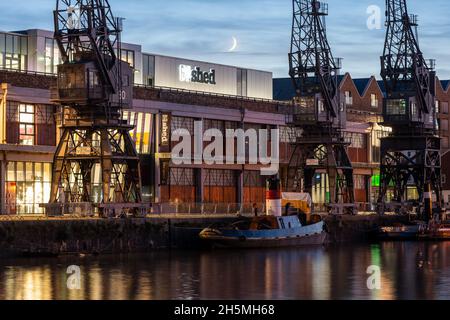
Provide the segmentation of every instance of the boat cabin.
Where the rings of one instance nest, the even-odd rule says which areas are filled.
[[[302,226],[297,216],[287,216],[283,217],[267,216],[257,217],[253,218],[250,224],[249,230],[265,230],[282,229],[286,229],[299,228]]]

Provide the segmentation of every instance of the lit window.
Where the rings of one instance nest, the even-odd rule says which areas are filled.
[[[357,133],[345,132],[344,134],[344,138],[346,142],[350,144],[350,148],[357,148],[362,149],[366,147],[366,135],[361,133]]]
[[[352,93],[349,91],[345,91],[345,97],[346,105],[353,105],[353,100]]]
[[[35,145],[35,113],[34,106],[30,105],[20,104],[19,107],[19,143],[22,145]]]
[[[376,95],[377,94],[371,94],[371,107],[374,108],[378,108],[378,99]]]
[[[26,37],[15,35],[0,33],[0,67],[2,68],[18,70],[27,70],[28,37]]]
[[[406,100],[404,99],[392,99],[387,101],[387,110],[386,110],[388,115],[406,115]]]
[[[135,67],[135,55],[134,51],[130,50],[121,49],[121,60],[128,63],[132,69],[133,68]]]

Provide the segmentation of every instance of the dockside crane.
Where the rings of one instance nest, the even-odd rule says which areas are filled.
[[[122,120],[122,111],[132,107],[133,71],[128,63],[121,61],[121,44],[122,20],[114,16],[107,0],[57,0],[54,15],[55,38],[61,54],[62,64],[58,66],[57,87],[52,89],[52,101],[61,106],[61,136],[54,159],[49,210],[58,211],[96,210],[106,215],[142,212],[141,180],[139,156],[129,132],[133,127]]]
[[[334,213],[355,213],[353,172],[353,168],[347,152],[348,143],[344,140],[342,131],[346,126],[346,107],[344,98],[339,89],[339,72],[341,68],[341,59],[334,59],[326,34],[325,18],[328,14],[328,4],[314,0],[293,0],[293,20],[291,50],[289,55],[290,67],[290,73],[296,92],[292,107],[288,113],[287,122],[296,136],[290,161],[285,179],[285,190],[292,192],[303,192],[312,194],[314,175],[320,173],[326,173],[328,177],[329,199],[329,210]]]
[[[386,91],[383,107],[383,126],[392,128],[392,133],[387,137],[381,139],[381,176],[380,193],[378,201],[378,209],[381,214],[386,211],[406,212],[409,204],[408,193],[408,187],[416,186],[419,199],[418,208],[424,208],[424,198],[430,198],[432,191],[436,195],[438,207],[442,207],[441,182],[441,144],[437,122],[437,115],[435,95],[436,75],[434,69],[434,60],[426,61],[419,46],[417,31],[417,16],[408,14],[407,0],[386,0],[386,23],[387,31],[384,52],[381,58],[381,73]],[[393,193],[392,201],[388,201],[387,195],[390,189]],[[430,215],[424,216],[424,220],[430,219]]]

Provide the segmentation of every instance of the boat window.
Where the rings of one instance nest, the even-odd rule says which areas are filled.
[[[232,224],[232,229],[239,230],[248,230],[250,227],[251,221],[245,220],[241,221],[239,221]]]
[[[281,229],[285,229],[284,219],[283,221],[283,219],[279,219],[280,224],[281,228]]]

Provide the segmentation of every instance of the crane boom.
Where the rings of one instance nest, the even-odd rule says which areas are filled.
[[[137,212],[143,208],[142,204],[140,160],[130,133],[134,127],[122,119],[122,109],[132,107],[133,89],[133,70],[129,64],[121,60],[121,19],[115,18],[107,0],[57,0],[54,14],[55,38],[63,61],[58,67],[57,87],[52,93],[53,101],[61,106],[62,122],[62,133],[54,158],[50,204],[65,202],[72,206],[71,210],[75,211],[83,204],[89,203],[97,207],[98,211],[104,214]]]
[[[293,27],[290,58],[290,75],[293,80],[294,86],[297,92],[301,96],[309,96],[312,94],[322,94],[325,106],[331,117],[336,118],[339,112],[339,92],[337,80],[338,72],[340,68],[334,58],[329,44],[327,38],[325,24],[325,17],[328,13],[328,5],[324,3],[314,0],[307,0],[305,1],[293,1]]]
[[[417,30],[417,16],[409,14],[406,0],[386,0],[386,38],[383,55],[381,57],[381,75],[383,79],[386,91],[383,106],[383,126],[392,128],[392,133],[387,137],[381,139],[381,172],[380,195],[378,201],[378,209],[380,213],[393,210],[405,212],[412,201],[420,204],[419,210],[424,209],[424,196],[427,190],[431,190],[435,193],[437,200],[437,206],[442,207],[441,164],[441,143],[438,133],[435,90],[436,82],[436,75],[434,69],[434,61],[427,62],[419,46]],[[417,192],[418,199],[411,199],[407,192],[414,188]],[[391,199],[387,197],[389,189],[393,195]],[[425,221],[431,217],[423,215]]]
[[[419,46],[417,31],[417,16],[408,14],[406,0],[386,0],[386,23],[387,29],[384,50],[381,60],[381,75],[385,85],[387,97],[387,105],[384,111],[385,122],[393,127],[393,131],[400,131],[407,123],[409,128],[413,128],[429,130],[435,134],[437,130],[435,114],[435,74],[433,60],[427,63]],[[401,109],[394,108],[403,100]],[[408,110],[403,110],[404,106]]]
[[[295,131],[300,130],[302,133],[293,144],[293,150],[287,172],[285,187],[288,191],[312,193],[313,184],[312,180],[316,173],[325,171],[328,182],[322,182],[330,187],[330,199],[320,199],[321,203],[329,206],[330,210],[336,213],[354,213],[356,209],[354,202],[354,191],[353,168],[347,152],[348,143],[344,141],[342,130],[346,125],[346,108],[339,86],[340,59],[334,59],[327,37],[325,19],[328,14],[328,4],[315,0],[293,0],[293,20],[291,46],[289,57],[289,71],[296,93],[292,107],[288,113],[287,122]]]

